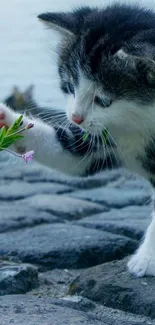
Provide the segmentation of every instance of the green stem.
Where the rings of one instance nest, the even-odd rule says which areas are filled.
[[[9,149],[0,148],[1,150],[6,151],[16,156],[17,157],[22,157],[22,155],[16,153]]]
[[[11,137],[18,134],[19,133],[20,133],[26,130],[28,128],[26,127],[23,128],[15,132],[5,136],[8,137],[6,138]]]

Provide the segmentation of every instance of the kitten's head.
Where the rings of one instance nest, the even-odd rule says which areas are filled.
[[[67,111],[68,118],[88,131],[97,133],[102,131],[104,127],[108,128],[114,135],[117,134],[123,135],[124,131],[129,132],[135,132],[142,127],[141,121],[145,119],[145,115],[148,114],[147,109],[153,105],[155,101],[155,63],[151,58],[147,58],[140,45],[138,47],[136,39],[138,31],[151,28],[152,20],[151,13],[141,9],[115,5],[102,10],[85,7],[69,13],[47,13],[39,15],[39,18],[45,22],[51,28],[59,32],[62,37],[59,49],[59,59],[58,64],[61,83],[61,88],[68,98]]]

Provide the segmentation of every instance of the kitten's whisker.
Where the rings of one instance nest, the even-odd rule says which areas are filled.
[[[65,113],[61,112],[53,112],[52,108],[51,110],[47,111],[46,110],[42,110],[42,111],[37,113],[35,116],[37,117],[41,115],[46,116],[56,117],[57,116],[62,116],[66,117],[66,113],[64,112]]]
[[[55,126],[59,126],[57,125],[65,127],[67,125],[68,127],[69,123],[70,122],[66,122],[66,120],[59,120],[59,121],[51,119],[42,119],[42,121],[48,125]]]
[[[85,159],[89,157],[89,155],[90,155],[90,159],[91,159],[91,155],[90,154],[91,154],[92,148],[91,146],[92,142],[92,137],[88,147],[87,151],[85,155],[75,167],[75,168],[79,167],[79,166]]]
[[[117,149],[118,149],[123,158],[126,163],[127,163],[126,157],[125,157],[123,152],[120,147],[116,142],[115,140],[108,129],[107,130],[108,135],[111,137],[113,143],[115,144],[116,148]],[[108,118],[107,120],[107,125],[108,123]],[[102,127],[103,127],[101,124],[99,125]]]
[[[100,169],[101,171],[106,168],[102,168],[104,167],[105,160],[107,164],[107,162],[106,147],[103,140],[103,136],[101,130],[99,129],[97,129],[97,131],[100,135],[101,145],[100,150],[103,150],[103,158],[101,154],[102,161],[102,164]]]
[[[112,161],[110,149],[106,143],[104,143],[104,141],[103,136],[101,130],[100,132],[101,136],[101,140],[103,144],[103,147],[105,147],[105,153],[107,150],[108,156],[109,156],[111,165],[111,169],[113,169],[113,162]],[[108,166],[107,168],[109,169]]]
[[[115,149],[112,144],[110,138],[107,140],[109,140],[110,148],[112,151],[114,155],[115,159],[117,163],[118,168],[120,168],[120,164],[119,160],[115,151]]]
[[[95,134],[92,134],[92,156],[94,152],[93,153],[93,148],[96,147],[97,136],[96,138]],[[97,160],[97,156],[95,153],[95,157],[94,161],[95,165],[94,164],[94,169],[95,171]]]
[[[58,123],[59,124],[61,122],[67,122],[72,123],[69,121],[65,119],[67,118],[63,117],[58,117],[60,118],[56,117],[44,117],[44,116],[40,119],[44,121],[44,122],[47,121],[52,123],[56,123],[54,124]]]
[[[83,137],[82,135],[79,139],[74,142],[72,143],[74,144],[69,145],[68,148],[76,144],[78,144],[78,142],[82,142],[80,144],[76,146],[76,149],[80,149],[81,146],[82,148],[83,142],[82,136]],[[87,141],[83,147],[83,149],[87,147]],[[90,140],[91,140],[91,139],[90,138]]]
[[[113,147],[113,146],[110,139],[111,138],[113,143],[116,145],[116,149],[118,149],[126,162],[127,163],[126,157],[125,157],[123,152],[114,139],[110,132],[107,130],[109,136],[108,140],[110,141],[111,149],[112,149],[114,154],[115,154],[115,157],[117,157],[117,161],[119,162],[117,155],[115,151],[115,147]]]
[[[67,122],[65,126],[63,126],[62,132],[62,134],[65,127],[67,129],[69,126],[69,122],[68,124]],[[56,135],[62,127],[62,125],[59,125],[58,129],[56,131]]]
[[[100,159],[99,158],[100,150],[100,146],[99,135],[98,133],[96,138],[94,135],[94,142],[96,139],[97,150],[96,161],[95,168],[98,170]]]

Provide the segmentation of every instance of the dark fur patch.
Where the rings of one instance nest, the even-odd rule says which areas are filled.
[[[56,136],[59,142],[60,142],[64,149],[68,150],[71,153],[78,156],[90,155],[90,153],[94,152],[98,149],[97,146],[96,142],[95,141],[93,146],[93,143],[91,141],[91,135],[89,134],[86,140],[83,140],[83,135],[84,137],[85,132],[78,127],[74,126],[75,125],[70,125],[70,126],[68,129],[60,127],[61,126],[54,127],[56,131]]]
[[[92,138],[91,134],[88,135],[87,139],[83,140],[84,131],[75,125],[71,125],[68,129],[63,128],[59,126],[54,126],[56,133],[57,139],[63,148],[75,156],[83,158],[87,157],[87,158],[92,156],[92,162],[89,168],[86,170],[85,175],[90,175],[103,170],[117,168],[121,167],[121,162],[115,153],[115,144],[112,148],[112,142],[108,148],[108,140],[105,147],[103,149],[103,141],[101,138],[95,137]]]
[[[149,180],[151,184],[153,187],[154,189],[155,187],[155,180],[152,178],[149,179]],[[154,201],[154,209],[155,207],[155,199]]]
[[[113,152],[110,152],[110,155],[109,155],[106,150],[106,157],[103,157],[97,160],[92,161],[92,162],[91,166],[87,170],[85,174],[87,175],[85,176],[96,174],[94,173],[100,172],[104,170],[108,170],[117,169],[122,167],[122,164],[120,160]]]
[[[145,148],[145,158],[141,159],[142,161],[143,168],[150,173],[155,175],[155,136],[152,135],[151,137],[152,141],[151,139],[150,141]]]

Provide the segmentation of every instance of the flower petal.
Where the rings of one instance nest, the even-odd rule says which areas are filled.
[[[32,160],[33,159],[34,151],[32,150],[33,151],[26,152],[26,153],[22,155],[22,157],[25,161],[27,164],[27,162]]]

